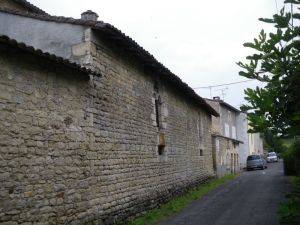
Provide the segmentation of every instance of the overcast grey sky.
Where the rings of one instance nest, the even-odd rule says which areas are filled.
[[[171,0],[154,0],[148,1],[142,0],[38,0],[28,0],[52,15],[64,16],[78,18],[83,11],[90,9],[99,14],[99,20],[110,23],[121,30],[135,40],[184,81],[192,87],[199,87],[245,80],[247,79],[238,76],[239,67],[234,63],[243,59],[250,52],[241,45],[245,42],[251,41],[259,32],[263,28],[270,29],[265,24],[258,21],[258,17],[269,17],[276,13],[276,0],[216,0],[212,1],[202,0],[187,0],[183,1]],[[225,101],[237,107],[243,103],[243,89],[247,87],[254,87],[259,84],[255,81],[229,86],[225,91]],[[211,97],[208,89],[197,89],[197,93],[204,97]],[[212,96],[221,95],[221,90],[227,87],[213,88]],[[284,0],[277,0],[279,8]]]

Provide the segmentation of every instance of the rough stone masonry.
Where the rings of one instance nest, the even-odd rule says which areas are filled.
[[[72,71],[50,65],[33,56],[12,52],[0,52],[0,149],[1,153],[0,164],[0,223],[8,224],[115,224],[141,214],[189,188],[206,180],[214,174],[213,170],[211,132],[211,115],[205,108],[198,105],[175,86],[170,84],[147,70],[134,58],[128,56],[126,52],[115,46],[105,38],[97,37],[97,41],[84,43],[71,46],[73,57],[83,58],[102,73],[102,78],[91,76],[89,81],[76,77]],[[12,28],[16,25],[11,20]],[[79,46],[84,46],[81,53]],[[47,39],[40,38],[44,43]],[[31,35],[44,35],[35,33]]]

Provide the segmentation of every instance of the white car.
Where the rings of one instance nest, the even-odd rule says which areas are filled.
[[[269,152],[267,156],[267,161],[268,163],[273,162],[278,162],[278,157],[276,153],[274,152]]]

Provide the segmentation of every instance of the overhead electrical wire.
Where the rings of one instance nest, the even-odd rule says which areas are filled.
[[[192,88],[195,89],[203,89],[208,88],[208,89],[216,87],[225,86],[237,84],[242,83],[253,81],[255,80],[250,79],[248,80],[247,80],[235,82],[221,84],[206,86]]]
[[[193,88],[194,90],[199,89],[211,89],[215,87],[218,87],[232,85],[242,83],[253,81],[254,80],[249,79],[249,80],[242,81],[229,83],[221,84],[206,86],[201,87],[197,87]],[[276,10],[278,14],[279,12],[278,8],[278,4],[277,0],[273,0],[275,1]],[[291,13],[293,13],[293,7],[291,3]],[[292,24],[293,22],[293,17],[292,19]]]

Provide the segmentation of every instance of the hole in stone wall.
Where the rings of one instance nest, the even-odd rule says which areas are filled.
[[[12,194],[14,192],[14,188],[12,187],[10,187],[9,190],[9,194]]]
[[[159,145],[158,148],[158,155],[163,155],[165,150],[165,146],[161,145]]]
[[[199,153],[201,157],[202,155],[203,157],[203,149],[200,149]]]
[[[64,119],[64,123],[68,126],[72,124],[73,120],[70,116],[68,116]]]
[[[155,99],[155,109],[156,119],[156,123],[157,127],[160,127],[160,104],[159,99]]]

